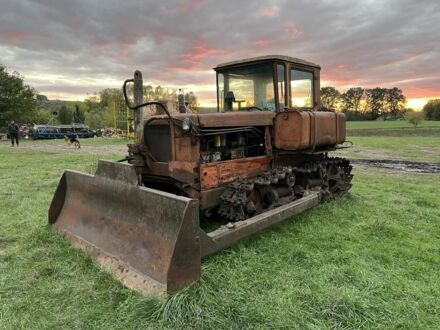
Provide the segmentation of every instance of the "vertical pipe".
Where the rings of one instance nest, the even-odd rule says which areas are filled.
[[[124,107],[126,116],[125,117],[126,126],[125,124],[126,132],[125,136],[127,140],[128,139],[129,129],[129,122],[128,117],[129,111],[127,107]]]
[[[114,125],[115,131],[116,133],[117,127],[116,112],[116,101],[114,101],[113,106],[114,110],[113,108],[114,112]]]
[[[136,106],[143,103],[143,85],[142,74],[138,69],[134,73],[134,101]],[[135,128],[134,126],[135,132],[135,143],[139,143],[142,141],[143,131],[143,108],[139,108],[135,110],[134,117],[135,118],[134,122]]]

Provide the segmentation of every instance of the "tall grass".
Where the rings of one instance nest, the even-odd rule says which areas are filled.
[[[0,326],[6,329],[42,329],[55,328],[100,329],[195,329],[287,328],[291,329],[360,328],[395,328],[424,329],[438,327],[440,320],[440,217],[439,176],[400,174],[355,169],[354,187],[348,197],[326,204],[243,241],[235,246],[204,260],[202,280],[191,287],[162,299],[140,295],[124,287],[99,268],[83,253],[74,249],[61,237],[53,233],[47,225],[47,210],[59,177],[66,167],[90,172],[96,162],[96,156],[88,154],[52,154],[0,147]]]

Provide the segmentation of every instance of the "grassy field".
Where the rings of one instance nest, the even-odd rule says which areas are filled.
[[[337,153],[343,157],[355,158],[386,159],[395,159],[436,163],[440,163],[440,121],[423,121],[419,127],[415,128],[405,121],[361,121],[357,122],[347,122],[347,139],[353,143],[353,148],[343,150]]]
[[[351,130],[352,129],[394,129],[409,128],[413,128],[413,125],[403,120],[397,121],[351,121],[347,122],[347,129]],[[423,121],[419,124],[419,128],[440,128],[440,121]]]
[[[319,329],[342,328],[424,329],[437,328],[440,321],[440,215],[439,175],[420,175],[355,168],[354,185],[348,197],[326,204],[253,237],[204,261],[202,280],[188,289],[161,300],[140,295],[125,288],[100,269],[84,254],[70,247],[64,239],[52,233],[47,224],[47,210],[59,178],[65,167],[93,173],[98,158],[120,159],[119,149],[126,143],[95,140],[84,142],[81,151],[59,149],[62,142],[50,141],[55,149],[43,148],[45,141],[23,143],[23,149],[11,148],[4,144],[0,146],[0,291],[0,327],[7,329],[32,329],[63,328],[94,329],[148,328],[153,329],[197,328],[212,329],[275,328]],[[391,137],[380,137],[382,147]],[[376,149],[369,139],[365,145],[372,150]],[[406,146],[406,138],[400,138],[400,146]]]

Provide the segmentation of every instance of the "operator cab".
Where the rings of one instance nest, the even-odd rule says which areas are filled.
[[[268,55],[220,64],[214,68],[217,74],[217,103],[219,112],[238,111],[259,111],[282,112],[290,108],[309,110],[316,110],[319,105],[319,81],[320,65],[291,57],[278,55]]]

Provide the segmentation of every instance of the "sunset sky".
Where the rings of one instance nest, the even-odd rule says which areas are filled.
[[[269,54],[279,54],[302,58],[320,64],[322,68],[321,77],[323,86],[334,86],[343,91],[352,86],[375,87],[400,87],[409,100],[409,106],[422,107],[425,99],[440,97],[440,0],[388,0],[340,1],[336,0],[230,1],[185,0],[181,1],[95,1],[1,0],[0,21],[0,63],[23,74],[27,82],[48,97],[68,100],[83,99],[89,94],[108,87],[120,87],[123,80],[130,77],[135,69],[141,70],[147,83],[192,90],[197,94],[202,105],[212,105],[215,101],[215,76],[212,68],[219,63],[241,58]]]

